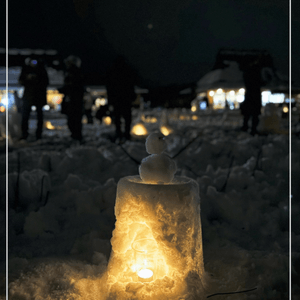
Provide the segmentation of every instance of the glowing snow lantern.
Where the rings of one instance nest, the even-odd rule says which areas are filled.
[[[150,155],[142,160],[139,170],[140,176],[130,176],[122,178],[118,183],[115,210],[116,222],[111,241],[112,249],[107,271],[107,299],[150,299],[148,300],[190,298],[203,296],[205,281],[205,274],[203,260],[202,235],[201,229],[199,189],[196,181],[186,177],[175,177],[176,165],[164,152],[166,148],[164,137],[161,133],[153,133],[146,139],[146,150]]]
[[[170,125],[166,124],[162,125],[161,125],[160,129],[161,133],[165,136],[167,136],[173,133],[174,130],[173,129]]]
[[[102,119],[104,124],[107,125],[111,125],[112,121],[111,117],[109,116],[104,116],[106,117],[102,117],[104,118]]]
[[[131,134],[138,136],[145,136],[149,133],[148,132],[145,126],[142,122],[138,122],[138,123],[134,125],[131,131]]]
[[[46,121],[45,123],[45,127],[50,130],[54,130],[55,129],[55,125],[54,127],[50,121]]]

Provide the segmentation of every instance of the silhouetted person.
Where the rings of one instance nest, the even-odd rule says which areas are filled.
[[[80,67],[81,67],[81,60],[77,57],[72,55],[65,59],[66,70],[64,80],[64,86],[58,90],[65,95],[63,100],[64,104],[64,112],[67,116],[68,122],[68,127],[71,133],[71,137],[76,140],[81,141],[82,137],[82,125],[83,105],[84,87],[83,78]]]
[[[245,87],[245,97],[244,101],[241,105],[241,112],[244,117],[243,123],[242,130],[247,131],[248,129],[248,123],[251,118],[252,122],[251,127],[251,134],[253,135],[257,132],[257,128],[259,121],[259,116],[261,113],[261,105],[262,107],[261,98],[261,89],[263,82],[261,75],[261,66],[260,61],[261,60],[257,59],[247,64],[243,71],[243,75]]]
[[[18,113],[22,113],[22,100],[19,96],[17,91],[15,91],[13,92],[14,98],[14,100],[17,110]]]
[[[32,106],[36,106],[37,118],[36,140],[40,140],[42,136],[43,122],[43,112],[42,110],[43,106],[47,104],[46,93],[47,95],[47,86],[49,83],[48,75],[44,65],[42,62],[34,59],[30,59],[26,59],[27,64],[23,67],[19,79],[19,83],[24,86],[24,92],[22,100],[22,126],[21,124],[22,131],[22,135],[21,139],[27,139],[28,135],[28,123]]]
[[[114,115],[116,130],[116,139],[121,139],[124,137],[129,140],[130,139],[131,119],[132,119],[131,110],[132,102],[135,100],[136,96],[134,87],[137,81],[137,75],[134,69],[131,68],[126,62],[124,57],[118,56],[111,68],[107,71],[106,78],[106,85],[108,100],[108,104],[113,106],[114,110]],[[125,123],[125,131],[126,132],[122,133],[121,128],[121,119],[123,116]]]
[[[97,111],[95,116],[100,122],[101,125],[102,123],[102,121],[103,117],[108,116],[110,115],[109,106],[107,105],[101,105],[99,109]]]
[[[84,99],[84,114],[86,115],[87,119],[87,123],[89,124],[93,124],[92,108],[93,104],[93,100],[91,94],[87,91],[85,91],[83,99]]]

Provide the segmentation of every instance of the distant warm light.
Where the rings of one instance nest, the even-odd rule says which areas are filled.
[[[5,112],[5,107],[3,106],[0,107],[0,112]]]
[[[242,89],[239,89],[239,93],[245,94],[243,93],[245,93],[245,89],[244,88],[240,88]]]
[[[289,110],[287,106],[284,106],[283,108],[283,112],[286,113],[288,113]]]
[[[236,95],[235,94],[235,91],[233,90],[228,93],[232,96]]]
[[[137,123],[137,124],[133,126],[132,131],[131,130],[132,134],[133,134],[137,136],[144,136],[148,134],[148,132],[145,126],[141,123]]]
[[[112,121],[111,117],[109,116],[105,116],[107,117],[103,117],[103,121],[105,125],[111,125]]]
[[[46,121],[45,123],[45,127],[50,130],[51,130],[55,129],[55,125],[54,127],[50,121]]]
[[[212,96],[210,97],[214,96],[215,92],[214,91],[210,91],[209,94],[209,96]]]
[[[197,109],[195,105],[194,104],[191,108],[192,113],[193,112],[196,112]]]
[[[95,101],[95,106],[98,107],[103,106],[107,104],[106,101],[106,99],[104,98],[97,98]]]
[[[160,128],[161,133],[165,136],[167,136],[171,134],[172,132],[173,134],[173,129],[168,126],[164,125],[163,124]]]
[[[223,89],[219,88],[217,91],[217,93],[222,93],[223,91]]]
[[[198,116],[194,115],[192,116],[192,120],[198,120]]]
[[[157,118],[153,116],[145,116],[144,113],[141,117],[141,119],[143,122],[150,123],[155,123],[157,122]]]

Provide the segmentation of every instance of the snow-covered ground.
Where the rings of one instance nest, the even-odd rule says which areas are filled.
[[[166,138],[168,145],[167,154],[175,159],[178,169],[176,175],[191,177],[198,182],[200,189],[202,225],[205,269],[210,279],[209,286],[202,299],[212,294],[252,290],[243,293],[216,295],[212,299],[288,299],[289,261],[289,209],[292,213],[292,286],[293,300],[300,299],[300,188],[298,180],[300,176],[300,138],[293,135],[291,172],[292,176],[292,208],[289,208],[289,139],[284,129],[281,134],[273,133],[253,136],[239,130],[242,118],[237,114],[225,118],[223,113],[203,115],[196,120],[180,120],[181,111],[169,113],[169,124],[175,131]],[[113,135],[114,126],[84,124],[83,133],[85,140],[83,145],[71,144],[65,118],[51,119],[51,124],[58,129],[44,130],[44,138],[41,143],[29,143],[22,146],[16,142],[10,146],[9,159],[9,299],[103,299],[101,277],[105,271],[110,252],[110,240],[115,221],[114,210],[117,183],[119,179],[125,176],[138,174],[138,162],[148,155],[145,149],[145,139],[134,138],[121,146],[111,142],[109,138]],[[4,252],[1,252],[2,264],[1,295],[3,300],[5,293],[5,269]],[[1,168],[0,185],[5,187],[5,152],[0,159]],[[1,222],[5,224],[5,191],[1,188]],[[145,123],[146,128],[151,132],[159,129],[158,123]],[[5,243],[5,228],[1,226],[1,244]],[[33,134],[35,121],[31,120],[31,130]]]

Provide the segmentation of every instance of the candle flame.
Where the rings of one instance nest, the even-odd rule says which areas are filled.
[[[143,269],[139,271],[138,274],[139,277],[145,279],[151,278],[153,275],[153,271],[152,271],[148,269]]]

